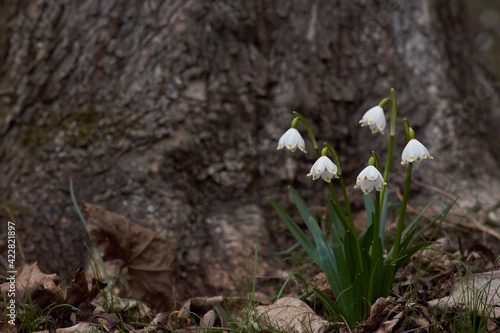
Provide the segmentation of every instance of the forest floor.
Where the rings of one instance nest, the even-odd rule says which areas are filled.
[[[0,322],[4,332],[298,332],[500,332],[500,241],[494,232],[489,233],[473,224],[444,223],[438,233],[433,236],[434,243],[428,248],[414,255],[398,272],[392,286],[392,296],[378,299],[371,307],[369,318],[354,327],[349,327],[339,318],[328,312],[319,299],[309,291],[312,286],[331,294],[325,275],[309,260],[302,260],[299,269],[292,271],[272,289],[259,287],[262,277],[254,276],[247,288],[236,296],[222,295],[211,297],[203,295],[181,302],[170,299],[174,283],[171,270],[172,258],[157,258],[169,243],[157,242],[149,230],[139,226],[119,215],[103,211],[98,211],[106,225],[96,229],[89,226],[91,238],[96,247],[89,251],[91,259],[89,267],[76,269],[72,281],[60,281],[58,274],[44,274],[36,263],[26,264],[17,271],[15,309],[11,310],[10,303],[3,302],[4,309],[0,313]],[[123,236],[123,225],[133,237],[119,242],[110,242],[110,235],[101,230],[115,230],[117,240]],[[124,260],[102,261],[101,252],[128,255]],[[8,279],[1,287],[4,299],[13,286]],[[292,257],[300,257],[302,253],[298,249]],[[12,320],[12,312],[16,317],[14,326]],[[144,247],[144,239],[150,246]],[[186,280],[175,283],[190,283]]]

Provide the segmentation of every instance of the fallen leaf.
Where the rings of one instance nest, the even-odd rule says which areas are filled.
[[[39,269],[37,261],[23,270],[16,280],[17,298],[26,304],[29,304],[29,299],[36,303],[41,309],[43,309],[52,304],[62,304],[64,299],[63,292],[59,287],[59,277],[55,274],[45,274]],[[4,298],[7,291],[10,287],[10,283],[7,282],[0,285],[0,289]]]
[[[325,332],[329,325],[329,322],[320,317],[306,304],[300,300],[292,297],[284,297],[275,302],[274,304],[266,306],[257,306],[255,310],[257,314],[256,322],[261,329],[270,325],[277,330],[292,333],[302,333],[309,332],[320,333]]]
[[[184,327],[188,325],[199,324],[192,322],[193,317],[198,318],[204,318],[208,321],[209,317],[205,315],[217,307],[224,310],[227,315],[227,318],[220,318],[222,322],[230,318],[237,318],[241,309],[247,304],[248,300],[246,297],[234,297],[216,296],[214,297],[196,297],[188,299],[183,305],[179,311],[177,317],[180,324]],[[224,323],[220,324],[224,326]]]
[[[429,302],[431,309],[437,308],[443,311],[448,308],[473,306],[477,307],[478,313],[493,318],[500,318],[500,307],[497,305],[500,304],[500,270],[490,272],[476,273],[466,276],[456,282],[450,296],[445,297],[433,300]]]
[[[435,329],[441,328],[435,322],[435,320],[427,305],[409,301],[402,298],[389,297],[385,298],[380,297],[371,307],[370,312],[370,317],[363,323],[357,327],[357,333],[395,333],[406,332],[414,329],[421,333],[430,332],[431,327]]]
[[[98,325],[94,325],[89,323],[83,322],[70,327],[62,328],[58,328],[54,331],[57,333],[75,333],[83,332],[100,332],[98,329]],[[50,333],[49,329],[44,331],[40,331],[32,332],[33,333]]]
[[[83,268],[79,267],[74,273],[74,277],[69,286],[66,293],[65,303],[75,306],[77,306],[82,303],[83,299],[87,297],[88,291],[88,284]]]
[[[174,272],[173,262],[174,258],[174,244],[172,240],[162,238],[155,232],[139,225],[118,214],[107,211],[103,208],[95,205],[85,204],[85,210],[88,215],[88,222],[87,229],[93,242],[103,255],[105,261],[117,259],[124,260],[121,273],[126,280],[129,288],[134,293],[134,297],[139,298],[148,303],[156,310],[171,310],[175,307]]]

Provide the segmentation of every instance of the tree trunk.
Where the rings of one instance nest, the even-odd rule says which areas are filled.
[[[482,204],[485,212],[496,209],[500,187],[498,176],[498,95],[494,80],[484,68],[466,32],[464,1],[394,1],[208,0],[89,1],[39,0],[0,2],[0,173],[1,221],[16,220],[20,244],[28,261],[37,260],[48,270],[71,271],[85,261],[86,234],[75,213],[69,193],[69,178],[73,179],[78,201],[98,204],[176,240],[176,271],[180,298],[234,288],[241,283],[241,276],[253,271],[253,250],[258,236],[259,248],[258,274],[271,276],[286,265],[270,253],[287,248],[284,228],[266,200],[270,196],[289,207],[286,185],[293,185],[311,206],[323,205],[327,188],[323,182],[312,182],[306,175],[315,158],[312,146],[307,142],[308,155],[276,151],[278,137],[288,129],[295,109],[308,118],[319,142],[330,141],[340,154],[345,179],[350,187],[374,150],[383,157],[387,138],[359,128],[358,122],[364,112],[396,88],[400,120],[408,118],[420,139],[436,158],[417,167],[415,177],[460,196],[458,207],[466,209]],[[396,161],[405,144],[400,130],[395,149]],[[360,193],[354,204],[359,207],[363,201]],[[405,171],[395,162],[393,170]]]

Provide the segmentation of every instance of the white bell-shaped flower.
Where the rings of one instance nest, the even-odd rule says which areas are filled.
[[[356,184],[354,188],[360,187],[364,194],[368,194],[370,192],[374,189],[381,191],[383,185],[388,185],[384,182],[383,177],[376,167],[370,165],[363,169],[357,178]]]
[[[386,126],[386,122],[385,115],[383,109],[379,106],[375,106],[367,111],[363,116],[359,122],[361,125],[363,127],[368,125],[373,133],[375,133],[378,131],[383,134]]]
[[[320,177],[325,181],[330,183],[333,177],[338,178],[337,173],[337,166],[326,156],[321,156],[314,164],[311,169],[307,176],[311,176],[314,181]]]
[[[303,139],[297,129],[293,128],[291,128],[283,134],[279,140],[277,150],[283,149],[285,147],[292,151],[293,152],[295,151],[297,147],[302,151],[305,153],[307,153],[305,149],[305,143]]]
[[[411,162],[420,162],[424,159],[434,159],[429,153],[426,147],[416,139],[411,139],[407,144],[403,151],[402,155],[401,164],[403,165],[407,164]]]

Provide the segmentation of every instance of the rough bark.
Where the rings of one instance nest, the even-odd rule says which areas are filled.
[[[416,177],[461,195],[460,206],[469,208],[480,203],[488,210],[497,209],[498,173],[498,135],[493,126],[498,123],[498,93],[467,35],[463,1],[308,1],[294,0],[222,1],[186,0],[156,1],[87,1],[40,0],[0,2],[0,174],[1,220],[16,219],[23,251],[29,260],[37,259],[45,269],[71,271],[84,261],[86,234],[74,212],[68,190],[68,179],[73,178],[78,200],[97,204],[176,239],[177,281],[190,280],[190,289],[180,286],[180,297],[218,292],[238,285],[244,270],[252,271],[255,238],[260,242],[259,274],[275,274],[272,267],[284,267],[271,253],[286,243],[283,227],[267,202],[268,195],[287,205],[286,185],[294,185],[312,206],[323,203],[325,186],[304,176],[315,159],[310,143],[307,156],[276,151],[277,140],[290,124],[293,109],[307,116],[320,142],[333,142],[340,155],[345,179],[354,179],[374,149],[383,156],[386,139],[358,128],[358,120],[364,112],[396,88],[401,118],[409,118],[418,135],[436,159],[416,169]],[[396,155],[405,145],[400,134]]]

